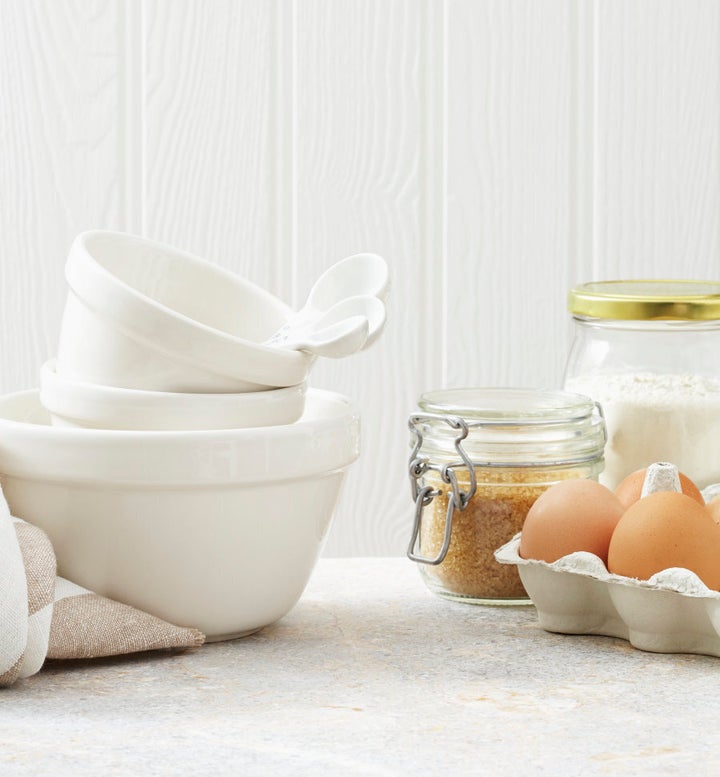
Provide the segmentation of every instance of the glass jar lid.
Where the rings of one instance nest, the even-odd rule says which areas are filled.
[[[605,442],[605,424],[600,407],[590,397],[563,391],[539,390],[512,388],[461,388],[427,392],[422,395],[418,403],[421,413],[411,417],[411,422],[422,441],[420,450],[424,456],[446,462],[458,460],[458,430],[449,420],[457,417],[467,426],[468,434],[461,444],[469,459],[481,466],[560,466],[602,459]]]
[[[720,282],[683,280],[617,280],[581,284],[570,291],[568,297],[568,309],[573,315],[593,318],[619,320],[673,320],[704,321],[720,319]]]

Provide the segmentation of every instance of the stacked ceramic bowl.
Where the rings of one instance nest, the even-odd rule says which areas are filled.
[[[276,297],[256,286],[205,261],[170,247],[121,233],[91,232],[80,235],[72,245],[65,272],[70,289],[61,329],[57,361],[46,364],[42,370],[41,400],[58,424],[107,429],[211,429],[289,424],[301,417],[307,373],[317,355],[343,356],[363,348],[380,333],[385,320],[382,298],[387,288],[387,268],[382,258],[369,254],[352,256],[333,266],[317,283],[305,308],[297,316]]]
[[[321,549],[347,469],[359,452],[359,418],[350,399],[305,386],[315,358],[346,356],[372,344],[384,327],[388,269],[377,255],[361,254],[342,260],[318,279],[304,308],[298,314],[264,290],[205,261],[165,245],[121,233],[93,232],[81,234],[71,247],[66,269],[69,292],[60,334],[57,359],[42,366],[40,390],[0,397],[0,468],[4,492],[14,514],[44,528],[54,544],[61,576],[176,623],[201,628],[211,640],[249,633],[283,616],[299,598]]]

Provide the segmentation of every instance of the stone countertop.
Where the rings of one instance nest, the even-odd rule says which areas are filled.
[[[413,564],[405,559],[322,559],[299,605],[281,621],[246,639],[207,645],[193,652],[47,664],[41,673],[0,692],[0,775],[193,775],[206,773],[237,775],[381,775],[537,775],[720,774],[720,658],[685,655],[659,655],[640,652],[621,639],[552,635],[538,628],[534,607],[483,607],[445,601],[427,592]]]

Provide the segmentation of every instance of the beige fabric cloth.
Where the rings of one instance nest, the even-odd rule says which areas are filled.
[[[200,646],[204,641],[204,635],[195,629],[176,626],[129,606],[100,596],[56,575],[56,559],[51,543],[42,530],[10,515],[6,501],[0,491],[0,686],[7,686],[40,670],[46,658],[61,659],[91,658],[162,649],[180,649]]]

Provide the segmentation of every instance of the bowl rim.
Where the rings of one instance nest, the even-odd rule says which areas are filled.
[[[107,429],[146,430],[186,430],[259,427],[293,423],[302,415],[307,387],[305,381],[294,386],[247,392],[223,393],[190,393],[133,389],[86,382],[57,373],[55,358],[42,364],[40,375],[40,402],[58,421],[68,425]]]
[[[184,406],[192,402],[214,404],[245,404],[252,405],[270,403],[282,403],[285,399],[307,391],[307,382],[303,381],[290,386],[272,387],[246,392],[181,392],[131,388],[84,381],[57,373],[57,358],[51,358],[43,364],[40,371],[41,379],[40,393],[42,397],[46,391],[53,392],[71,389],[84,397],[90,397],[94,401],[98,400],[131,405],[137,403],[150,404],[154,410],[162,411],[167,406]]]
[[[292,424],[234,429],[200,430],[108,430],[50,426],[48,412],[40,405],[38,389],[15,392],[0,397],[0,476],[18,477],[34,481],[103,484],[114,487],[132,484],[147,487],[177,485],[188,487],[216,484],[234,485],[290,480],[320,475],[343,469],[359,457],[360,417],[356,404],[345,395],[310,387],[306,394],[306,408],[300,419]],[[22,407],[24,418],[8,417],[8,413],[16,413]]]

